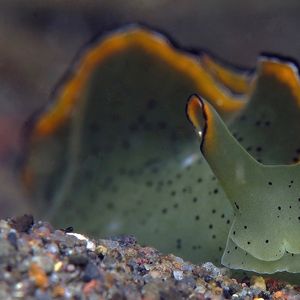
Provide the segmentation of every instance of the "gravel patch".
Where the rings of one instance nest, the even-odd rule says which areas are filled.
[[[133,236],[118,237],[108,240],[101,239],[97,240],[90,239],[81,234],[73,233],[71,227],[64,230],[56,230],[47,222],[34,222],[32,216],[26,215],[20,217],[6,220],[0,220],[0,299],[36,299],[40,300],[61,299],[111,299],[115,300],[122,299],[146,300],[181,299],[300,299],[299,288],[279,280],[258,276],[246,277],[241,280],[230,278],[229,269],[219,268],[208,262],[201,265],[195,265],[171,254],[165,255],[153,248],[140,246]]]

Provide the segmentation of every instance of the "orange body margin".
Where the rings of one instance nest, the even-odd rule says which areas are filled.
[[[134,27],[127,30],[115,32],[103,38],[85,53],[81,58],[74,72],[63,86],[56,92],[56,100],[38,118],[31,134],[31,138],[34,139],[52,134],[58,128],[69,118],[76,103],[92,72],[97,68],[107,59],[132,47],[139,47],[148,53],[164,61],[172,67],[191,79],[195,84],[198,90],[192,92],[197,92],[210,101],[217,109],[220,113],[229,114],[238,111],[245,106],[245,102],[236,99],[225,89],[215,83],[215,78],[200,64],[200,57],[195,56],[174,47],[171,43],[158,33],[139,27]]]

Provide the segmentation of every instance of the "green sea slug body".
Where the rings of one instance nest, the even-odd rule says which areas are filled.
[[[197,56],[176,48],[160,34],[138,26],[133,26],[107,35],[96,43],[84,54],[55,94],[56,99],[30,122],[25,161],[22,170],[23,179],[35,202],[39,215],[46,211],[46,216],[59,226],[73,225],[80,230],[102,237],[123,234],[135,234],[140,242],[153,245],[166,252],[172,252],[197,262],[206,261],[221,262],[230,267],[269,273],[283,270],[299,272],[300,239],[296,237],[300,224],[300,197],[298,165],[284,166],[268,166],[290,164],[298,158],[300,143],[298,136],[300,126],[299,117],[300,93],[298,75],[293,63],[266,56],[259,58],[256,72],[233,70],[204,52]],[[193,133],[184,113],[186,99],[195,92],[207,100],[202,102],[195,96],[188,103],[187,110],[190,120],[202,134],[202,155],[199,150],[198,139]]]
[[[207,103],[194,96],[188,102],[188,112],[202,138],[201,150],[219,181],[230,201],[234,211],[234,215],[226,247],[221,262],[228,267],[251,270],[258,272],[271,272],[279,271],[300,272],[300,244],[297,237],[300,229],[300,188],[298,183],[300,179],[300,165],[282,166],[264,165],[258,162],[245,151],[228,130],[213,108]],[[195,121],[198,116],[199,120]]]

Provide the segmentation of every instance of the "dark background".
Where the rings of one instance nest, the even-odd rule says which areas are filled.
[[[15,160],[20,153],[20,129],[23,123],[33,111],[47,101],[54,85],[60,78],[80,46],[97,34],[131,22],[142,22],[168,33],[182,46],[208,49],[220,57],[234,64],[255,68],[257,54],[265,50],[300,59],[300,41],[299,37],[300,19],[300,0],[274,0],[270,1],[254,0],[97,0],[0,0],[0,217],[7,217],[30,210],[30,204],[24,195],[18,179]]]

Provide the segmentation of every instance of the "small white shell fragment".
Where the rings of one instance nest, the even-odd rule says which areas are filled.
[[[75,233],[67,233],[67,235],[73,236],[80,240],[83,240],[87,242],[87,249],[93,251],[97,248],[96,247],[95,243],[88,239],[88,238],[81,234]]]
[[[183,279],[183,271],[179,270],[174,270],[173,273],[174,278],[179,281]]]

